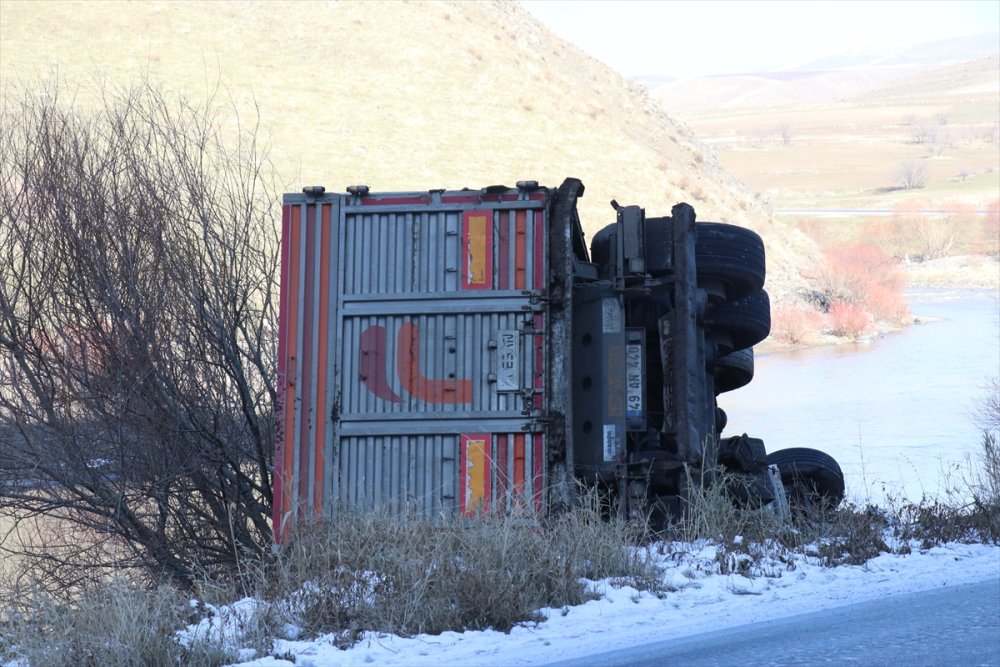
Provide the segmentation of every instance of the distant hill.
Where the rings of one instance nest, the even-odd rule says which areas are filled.
[[[858,97],[919,75],[923,72],[971,61],[982,60],[1000,52],[1000,32],[940,40],[916,45],[902,49],[874,51],[850,51],[810,61],[778,71],[749,73],[738,73],[682,79],[649,76],[641,79],[650,89],[650,94],[663,102],[668,112],[681,113],[706,110],[775,108],[791,105],[822,105]]]
[[[923,67],[938,67],[949,64],[979,59],[1000,50],[1000,33],[994,32],[974,35],[949,38],[922,43],[899,49],[890,49],[868,52],[846,52],[806,62],[794,68],[800,70],[831,70],[831,69],[914,66]]]
[[[476,187],[531,178],[555,187],[566,175],[581,178],[587,189],[580,209],[588,235],[615,219],[608,201],[643,204],[651,214],[668,214],[672,205],[683,200],[695,206],[700,219],[729,221],[761,230],[768,242],[772,281],[798,281],[796,266],[812,246],[795,232],[767,233],[772,224],[765,200],[720,167],[711,151],[672,119],[640,84],[624,78],[547,30],[519,5],[509,2],[214,2],[154,1],[130,3],[3,0],[0,4],[0,93],[7,96],[54,70],[74,87],[104,77],[113,84],[133,81],[145,74],[167,88],[202,100],[221,84],[220,99],[230,96],[245,115],[256,101],[275,165],[293,192],[305,184],[321,184],[334,191],[355,183],[381,190]]]
[[[898,78],[879,88],[865,92],[861,97],[867,101],[894,102],[963,97],[982,98],[1000,98],[1000,53],[994,53],[989,56],[939,67],[922,69],[908,76]]]
[[[683,113],[708,110],[777,108],[782,107],[827,104],[859,95],[865,91],[878,88],[921,71],[917,66],[902,67],[884,67],[852,70],[767,72],[758,74],[724,75],[677,80],[651,88],[650,95],[660,100],[669,113]]]

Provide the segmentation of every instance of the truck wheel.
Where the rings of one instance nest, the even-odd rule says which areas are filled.
[[[777,466],[788,497],[789,505],[797,510],[831,509],[837,506],[844,498],[845,486],[843,474],[835,459],[823,452],[808,448],[789,448],[773,452],[767,456],[767,463]]]
[[[752,348],[747,348],[732,352],[716,360],[714,376],[715,380],[715,391],[716,395],[738,389],[746,385],[752,380],[754,373],[754,356]]]
[[[699,283],[705,282],[720,281],[725,287],[726,300],[732,301],[748,296],[762,288],[765,276],[765,253],[762,238],[750,229],[723,223],[703,222],[696,224],[696,267]]]
[[[770,334],[771,322],[770,303],[768,293],[763,288],[746,297],[711,308],[705,314],[705,326],[710,336],[713,331],[728,335],[729,341],[724,334],[721,338],[720,344],[724,346],[731,343],[731,349],[738,350],[750,347],[764,340]]]

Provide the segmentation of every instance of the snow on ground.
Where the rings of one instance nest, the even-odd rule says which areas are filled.
[[[982,581],[1000,576],[1000,546],[951,544],[905,555],[884,554],[861,566],[821,567],[815,560],[798,554],[790,565],[771,558],[754,577],[717,575],[716,547],[709,543],[694,545],[671,544],[663,561],[665,581],[674,590],[659,597],[627,587],[617,587],[607,580],[592,583],[601,598],[575,607],[542,610],[547,620],[514,628],[509,634],[487,631],[425,635],[407,638],[371,633],[346,651],[332,646],[331,637],[297,641],[276,640],[273,655],[294,656],[295,661],[268,657],[238,663],[242,667],[335,667],[380,665],[413,667],[446,665],[489,666],[541,665],[562,660],[578,658],[645,643],[686,636],[761,621],[792,616],[908,592]],[[244,614],[252,605],[252,600],[242,601]]]

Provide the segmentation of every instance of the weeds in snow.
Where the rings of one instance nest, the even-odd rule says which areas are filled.
[[[978,460],[972,462],[952,496],[913,503],[891,502],[884,508],[851,506],[797,513],[787,521],[764,509],[735,507],[724,489],[737,482],[723,478],[719,483],[690,492],[684,519],[653,539],[644,522],[618,520],[591,495],[583,508],[536,522],[498,517],[432,524],[375,514],[344,516],[335,521],[302,524],[279,552],[245,565],[239,582],[205,581],[200,591],[224,601],[249,593],[253,599],[225,607],[196,603],[169,586],[142,587],[118,579],[87,588],[73,601],[22,589],[4,601],[4,620],[0,625],[0,661],[23,665],[219,665],[253,656],[275,655],[273,640],[329,634],[331,642],[347,647],[368,631],[407,635],[490,628],[505,631],[518,624],[541,620],[540,608],[566,609],[598,596],[589,581],[600,580],[663,597],[697,584],[701,576],[722,575],[734,577],[733,594],[755,594],[754,578],[779,578],[805,561],[829,567],[864,563],[884,552],[903,554],[953,541],[1000,543],[1000,447],[994,434],[987,431]]]

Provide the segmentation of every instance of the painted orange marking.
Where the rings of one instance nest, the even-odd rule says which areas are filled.
[[[461,436],[460,445],[460,462],[461,474],[460,512],[466,516],[470,516],[489,511],[491,464],[489,457],[489,448],[490,438],[489,434],[471,434]]]
[[[514,476],[513,485],[514,493],[517,497],[523,495],[525,490],[525,469],[526,465],[525,454],[525,434],[514,434]]]
[[[492,277],[492,211],[466,211],[463,216],[463,248],[465,261],[462,272],[462,289],[487,289],[491,287]]]
[[[419,369],[420,349],[419,330],[417,326],[411,323],[404,323],[399,330],[399,338],[397,346],[397,373],[405,390],[423,402],[437,404],[463,404],[472,402],[472,380],[440,379],[429,379]]]

